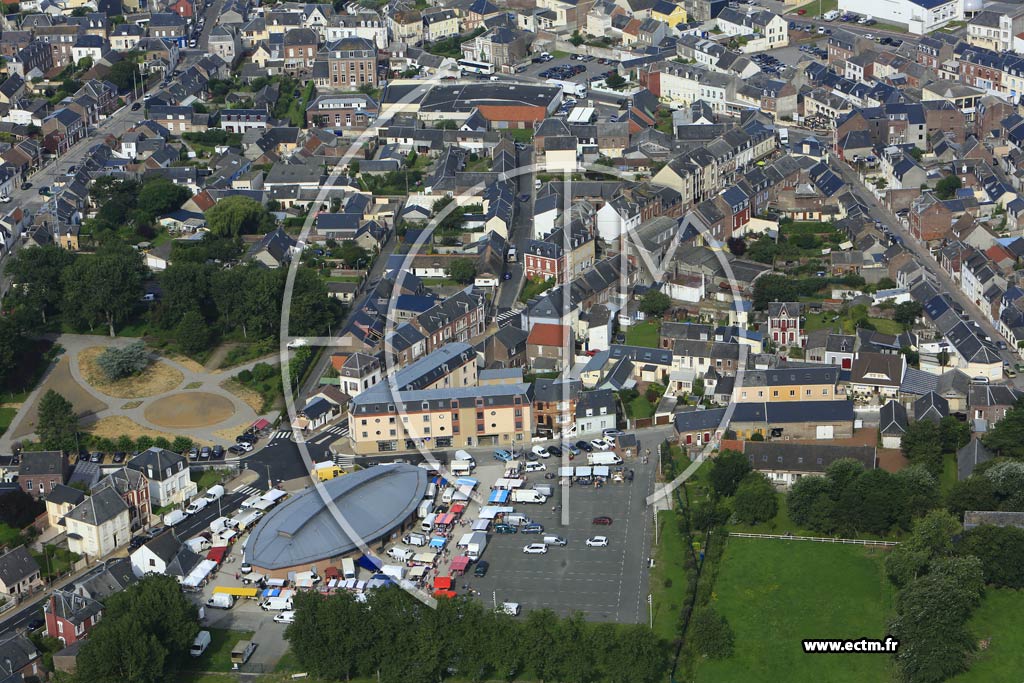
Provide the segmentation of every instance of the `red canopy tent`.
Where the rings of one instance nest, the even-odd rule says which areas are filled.
[[[452,504],[450,511],[453,515],[462,515],[460,514],[465,511],[466,505],[462,503]]]
[[[463,574],[468,568],[471,559],[465,555],[459,555],[454,558],[451,563],[451,570],[456,573]]]
[[[457,592],[450,590],[438,590],[434,592],[434,597],[441,598],[453,598],[457,597]]]
[[[213,548],[207,553],[206,559],[213,561],[218,564],[222,562],[226,553],[227,547],[225,546],[218,546]]]
[[[340,571],[337,567],[329,566],[325,568],[324,576],[326,580],[335,579],[340,579],[341,577]]]
[[[268,420],[262,418],[253,423],[252,428],[256,430],[261,430],[271,425]]]
[[[451,576],[437,576],[434,580],[434,586],[435,592],[441,590],[451,590],[453,583]]]

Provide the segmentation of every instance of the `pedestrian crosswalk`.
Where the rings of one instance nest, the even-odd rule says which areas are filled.
[[[355,456],[347,454],[334,454],[334,463],[345,470],[352,470],[355,466]]]
[[[292,430],[278,430],[271,436],[270,441],[283,440],[291,440],[292,434]]]
[[[519,311],[509,310],[499,313],[496,317],[496,322],[499,328],[502,328],[510,325],[514,319],[520,317]]]
[[[242,485],[233,489],[232,493],[239,493],[243,494],[247,496],[257,495],[262,493],[262,491],[252,486]]]
[[[340,424],[327,428],[324,432],[342,437],[343,437],[348,435],[349,431],[347,424]]]

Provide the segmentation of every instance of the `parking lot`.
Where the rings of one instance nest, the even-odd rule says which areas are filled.
[[[630,623],[645,621],[652,518],[644,499],[653,489],[654,463],[642,464],[638,458],[628,458],[624,466],[635,471],[634,482],[607,483],[601,488],[574,486],[567,489],[556,486],[556,494],[544,505],[516,505],[516,509],[544,527],[544,534],[489,534],[489,542],[483,557],[490,565],[486,577],[468,576],[457,581],[460,589],[467,583],[485,603],[518,602],[526,613],[533,609],[549,608],[561,615],[579,611],[594,619]],[[524,554],[523,546],[541,542],[543,536],[554,534],[567,540],[566,547],[550,546],[546,554]],[[586,539],[598,535],[609,537],[608,547],[586,547]],[[556,483],[544,478],[544,471],[527,475],[532,483]],[[609,526],[598,526],[591,523],[596,516],[610,516],[614,522]],[[564,506],[568,519],[568,525],[562,525],[562,510],[552,510],[557,505]],[[557,470],[558,460],[553,458],[546,462],[549,471]],[[488,467],[481,465],[482,479],[490,480]]]

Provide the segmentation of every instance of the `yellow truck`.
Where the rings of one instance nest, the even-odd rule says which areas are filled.
[[[327,481],[346,474],[347,473],[344,469],[332,462],[316,463],[312,472],[312,476],[322,482]]]

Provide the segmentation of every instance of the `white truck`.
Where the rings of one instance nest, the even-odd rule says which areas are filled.
[[[481,531],[477,531],[472,534],[465,546],[465,554],[472,560],[479,560],[487,544],[487,534]]]
[[[555,79],[547,79],[546,83],[549,85],[556,85],[562,88],[563,93],[566,95],[571,95],[579,98],[586,97],[587,93],[587,89],[585,85],[570,81],[566,81]]]
[[[163,520],[165,527],[171,527],[183,521],[188,517],[188,513],[181,510],[174,510],[164,515]]]
[[[592,453],[588,455],[588,464],[592,465],[620,465],[623,461],[619,456],[613,453]]]
[[[268,597],[260,606],[264,611],[281,611],[293,609],[293,602],[291,596]]]
[[[210,523],[209,528],[212,534],[218,534],[227,528],[228,517],[218,517]]]
[[[221,485],[214,485],[207,490],[204,497],[207,502],[210,503],[214,502],[221,498],[225,493],[225,488]]]
[[[235,598],[233,595],[222,593],[216,593],[205,602],[207,607],[221,609],[230,609],[234,606]]]
[[[186,540],[185,543],[195,554],[201,554],[210,549],[211,543],[209,540],[201,536]]]
[[[462,460],[454,460],[449,464],[449,469],[454,476],[466,476],[472,473],[472,466],[470,461]]]
[[[547,497],[541,494],[540,492],[533,489],[516,489],[511,492],[511,500],[515,503],[527,503],[542,504],[547,501]]]

